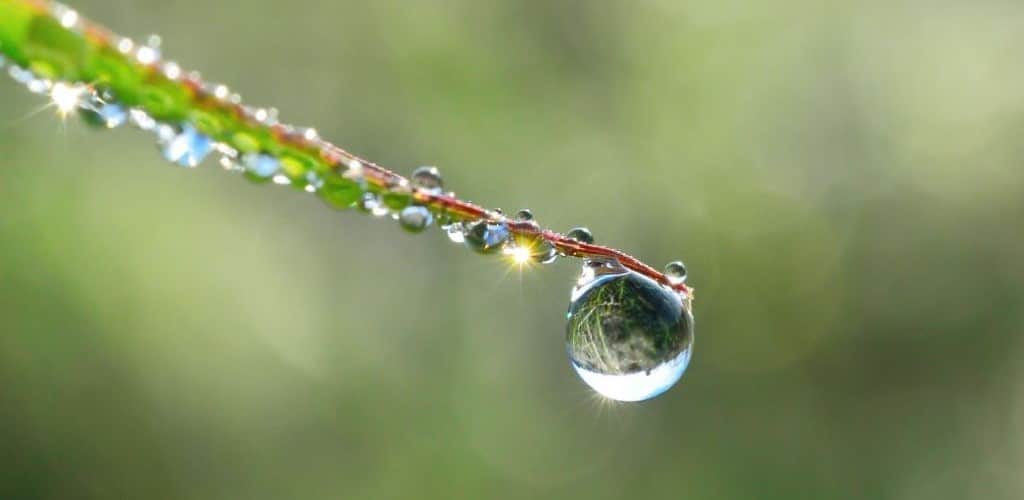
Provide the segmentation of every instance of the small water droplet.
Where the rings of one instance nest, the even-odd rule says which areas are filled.
[[[454,222],[443,227],[449,240],[458,244],[463,244],[465,241],[465,233],[463,224],[460,222]]]
[[[146,44],[138,47],[135,56],[138,62],[144,65],[149,65],[153,64],[159,60],[161,56],[160,48],[161,40],[159,36],[151,35],[147,40]]]
[[[181,78],[182,74],[182,69],[178,63],[172,61],[164,64],[163,69],[164,73],[166,77],[172,80],[177,80]]]
[[[291,181],[286,175],[280,174],[276,174],[271,177],[273,183],[277,185],[290,185]]]
[[[69,28],[70,29],[75,27],[79,20],[79,16],[77,12],[63,5],[58,4],[54,4],[52,13],[54,17],[58,19],[60,24],[65,28]]]
[[[157,126],[157,122],[143,110],[137,108],[133,108],[128,111],[129,115],[129,123],[139,129],[145,131],[153,131]]]
[[[123,37],[118,40],[116,46],[118,51],[123,54],[127,54],[133,49],[135,44],[130,38]]]
[[[241,156],[240,162],[246,171],[259,178],[268,178],[277,173],[280,167],[278,160],[274,157],[266,154],[258,153],[246,153]]]
[[[555,261],[558,257],[558,253],[552,245],[546,241],[541,241],[534,246],[532,257],[534,261],[541,264],[549,264]]]
[[[213,149],[213,143],[210,138],[200,133],[189,124],[184,124],[178,133],[166,139],[166,132],[160,131],[164,157],[171,162],[184,167],[191,168],[198,166]]]
[[[464,239],[466,245],[475,251],[482,253],[493,253],[501,249],[509,239],[510,235],[509,230],[507,225],[502,223],[493,223],[485,220],[481,220],[469,224],[466,228]]]
[[[575,227],[565,234],[567,238],[575,240],[582,243],[590,244],[594,244],[594,239],[593,235],[589,229],[585,227]]]
[[[681,378],[690,360],[694,336],[689,299],[641,274],[626,269],[615,263],[592,262],[585,265],[579,284],[574,288],[567,316],[566,345],[571,364],[582,379],[594,390],[608,398],[621,401],[640,401],[652,398],[666,391]]]
[[[520,209],[516,214],[515,219],[518,221],[530,221],[534,220],[534,216],[531,210],[527,209]]]
[[[128,121],[128,111],[120,104],[116,102],[112,94],[108,92],[101,92],[97,93],[90,93],[83,101],[81,105],[81,116],[87,123],[98,126],[110,129],[118,127],[122,125]]]
[[[415,169],[411,175],[411,182],[414,187],[432,194],[441,194],[443,187],[443,182],[441,174],[437,167],[431,166],[422,166]]]
[[[411,205],[403,208],[399,215],[399,222],[404,229],[410,232],[417,233],[421,232],[432,223],[433,215],[426,207],[418,205]]]
[[[687,271],[685,265],[680,261],[674,261],[669,263],[665,266],[664,273],[670,282],[674,285],[678,285],[684,283],[687,277]]]

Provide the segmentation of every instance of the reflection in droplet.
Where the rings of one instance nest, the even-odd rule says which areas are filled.
[[[571,229],[567,234],[566,232],[566,237],[584,243],[590,244],[594,243],[594,239],[593,235],[589,229],[584,227],[578,227]]]
[[[687,271],[685,265],[680,261],[674,261],[669,263],[665,266],[664,273],[668,279],[672,284],[677,285],[685,282],[687,277]]]
[[[609,264],[592,262],[584,266],[584,272],[573,292],[567,318],[566,344],[571,363],[581,378],[593,389],[606,397],[621,401],[641,401],[657,396],[675,384],[685,371],[691,356],[693,340],[693,321],[688,298],[638,273],[623,268],[616,263]]]
[[[469,224],[466,229],[464,237],[465,243],[469,248],[481,253],[492,253],[501,249],[508,240],[510,235],[509,230],[507,225],[502,223],[494,223],[484,220],[480,220]]]
[[[400,225],[407,231],[416,233],[421,232],[432,222],[433,218],[432,214],[426,207],[418,205],[411,205],[402,209],[398,218]]]

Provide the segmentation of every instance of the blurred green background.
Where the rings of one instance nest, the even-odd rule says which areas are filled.
[[[209,163],[193,172],[164,164],[149,137],[134,131],[95,132],[75,120],[63,125],[49,113],[23,118],[44,103],[7,80],[0,86],[0,498],[282,499],[473,498],[914,499],[1019,498],[1024,490],[1024,285],[1024,140],[1024,3],[1008,1],[827,2],[455,0],[387,2],[81,1],[74,6],[126,36],[163,35],[165,55],[239,90],[249,103],[278,106],[285,121],[317,126],[323,136],[401,172],[436,163],[460,196],[510,210],[529,206],[547,228],[591,227],[599,241],[624,249],[657,266],[681,257],[697,290],[695,357],[679,386],[642,405],[604,403],[576,378],[564,356],[564,317],[576,261],[521,272],[450,244],[438,231],[408,236],[393,223],[330,210],[315,198],[272,186],[252,186]]]

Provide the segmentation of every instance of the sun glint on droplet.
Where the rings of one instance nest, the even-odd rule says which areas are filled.
[[[50,93],[51,100],[61,116],[65,116],[73,111],[78,107],[83,95],[87,90],[85,86],[67,84],[59,81],[52,86]]]

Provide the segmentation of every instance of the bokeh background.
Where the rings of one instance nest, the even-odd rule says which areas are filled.
[[[696,356],[679,386],[643,404],[611,404],[598,398],[573,374],[563,351],[564,317],[578,262],[521,271],[450,244],[438,231],[409,236],[391,222],[335,211],[290,189],[251,185],[213,164],[189,172],[163,163],[149,137],[131,130],[100,132],[35,111],[43,102],[6,80],[0,86],[0,498],[283,499],[472,498],[915,499],[1020,498],[1024,491],[1024,168],[1024,3],[1003,0],[834,2],[454,0],[362,2],[81,0],[74,6],[127,36],[163,35],[165,55],[239,90],[249,103],[278,106],[285,121],[317,126],[323,136],[399,171],[436,163],[460,196],[510,210],[529,206],[547,228],[591,227],[599,242],[625,249],[656,266],[678,258],[687,262],[696,291]]]

